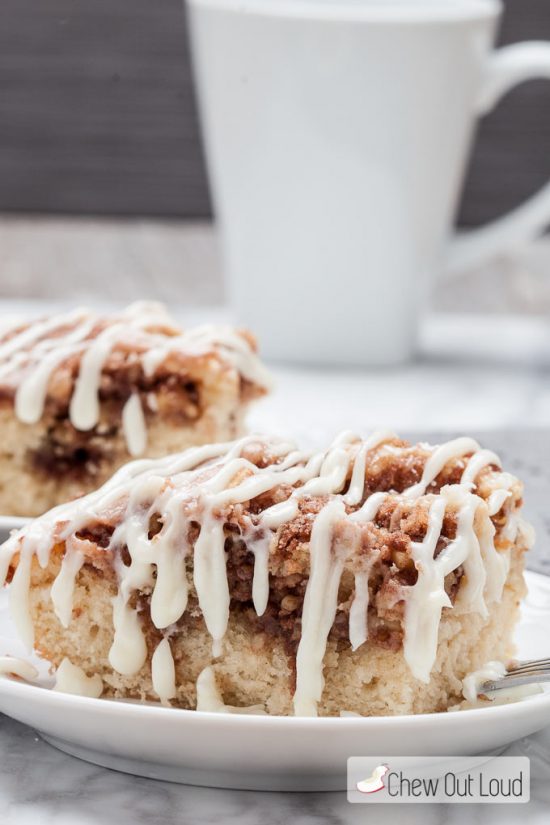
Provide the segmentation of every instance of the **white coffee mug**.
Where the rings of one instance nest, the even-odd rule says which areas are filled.
[[[540,231],[550,219],[550,184],[512,213],[487,226],[452,239],[451,230],[477,117],[489,111],[509,88],[532,77],[550,77],[550,43],[522,43],[491,51],[501,7],[497,0],[188,0],[192,49],[215,208],[221,231],[231,301],[238,319],[258,332],[265,356],[310,363],[389,364],[407,359],[413,352],[420,319],[435,275],[444,269],[459,270],[517,245]]]

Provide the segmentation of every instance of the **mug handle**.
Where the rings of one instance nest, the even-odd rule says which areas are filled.
[[[444,272],[452,277],[477,265],[482,265],[497,254],[510,251],[543,232],[550,222],[550,181],[537,192],[507,214],[479,228],[460,232],[451,239]],[[511,88],[526,80],[541,78],[550,79],[550,42],[533,41],[502,47],[489,58],[488,71],[477,107],[477,115],[482,116],[488,113]]]

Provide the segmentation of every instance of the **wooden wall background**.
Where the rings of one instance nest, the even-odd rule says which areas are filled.
[[[0,0],[0,211],[154,216],[209,217],[211,208],[195,106],[181,0]],[[537,187],[550,173],[550,83],[543,81],[529,83],[514,91],[482,125],[461,210],[461,223],[471,225],[501,213]],[[525,39],[550,39],[550,0],[507,0],[501,42]]]

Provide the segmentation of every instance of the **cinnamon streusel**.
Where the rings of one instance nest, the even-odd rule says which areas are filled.
[[[161,701],[167,705],[204,710],[310,715],[418,713],[443,710],[460,700],[463,677],[491,660],[510,657],[512,635],[523,591],[523,555],[533,537],[521,516],[522,487],[518,479],[501,469],[498,457],[466,437],[438,446],[408,444],[390,433],[377,433],[365,440],[345,432],[325,450],[307,453],[281,440],[251,436],[233,443],[197,448],[156,461],[129,463],[98,491],[44,515],[7,542],[0,551],[0,574],[10,579],[10,603],[21,637],[32,647],[86,691],[93,682],[96,695]]]

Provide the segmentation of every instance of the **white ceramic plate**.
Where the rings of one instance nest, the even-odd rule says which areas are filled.
[[[19,529],[29,522],[30,519],[21,517],[7,516],[0,515],[0,543],[6,540],[13,529]]]
[[[347,757],[354,755],[471,755],[491,752],[550,724],[550,690],[512,704],[456,712],[413,716],[366,718],[304,718],[227,715],[174,709],[61,694],[9,678],[0,678],[0,710],[17,720],[32,726],[50,743],[68,753],[100,765],[135,774],[190,784],[246,789],[285,790],[344,790]],[[521,658],[549,656],[548,631],[550,619],[550,578],[527,572],[528,592],[518,633],[519,654]],[[0,653],[21,654],[7,611],[5,592],[0,597]]]

